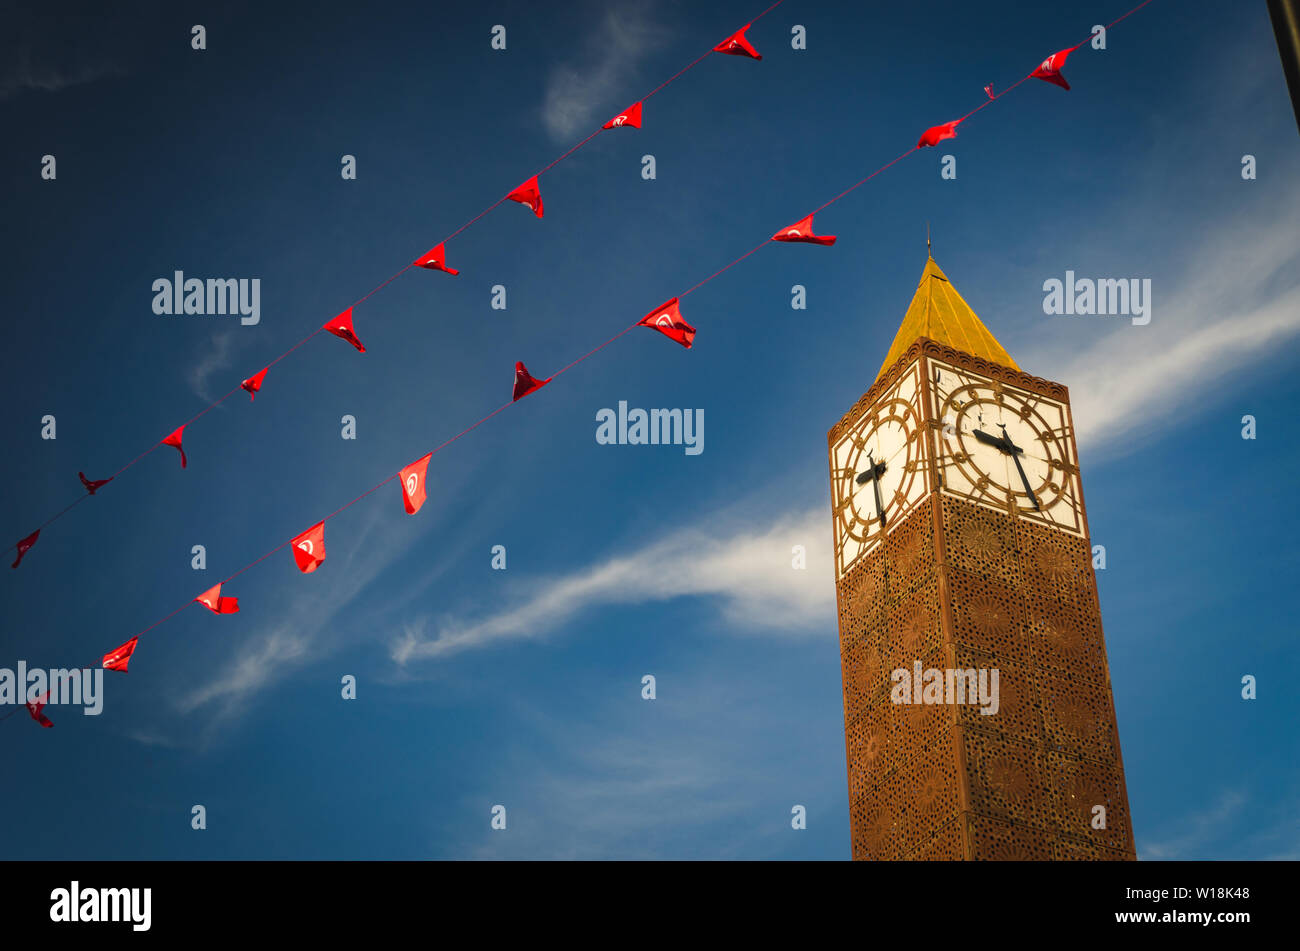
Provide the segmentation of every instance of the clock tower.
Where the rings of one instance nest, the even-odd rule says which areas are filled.
[[[897,860],[1133,860],[1135,853],[1067,387],[1022,372],[929,256],[915,294],[874,383],[828,434],[853,859]]]

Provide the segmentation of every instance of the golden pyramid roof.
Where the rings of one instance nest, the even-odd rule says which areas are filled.
[[[1020,368],[952,285],[932,257],[928,257],[916,291],[877,377],[882,376],[918,338],[926,337],[967,353],[1016,370]]]

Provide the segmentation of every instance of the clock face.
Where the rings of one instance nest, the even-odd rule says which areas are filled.
[[[943,491],[995,509],[1081,535],[1085,534],[1078,482],[1078,471],[1068,409],[1064,404],[933,360],[929,365],[939,427],[936,443],[936,460]]]
[[[862,556],[876,547],[888,532],[906,516],[927,491],[925,473],[920,406],[920,363],[912,365],[897,384],[857,420],[832,450],[832,493],[836,530],[836,552],[838,576],[849,570]]]

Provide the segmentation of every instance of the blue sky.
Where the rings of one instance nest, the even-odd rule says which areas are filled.
[[[1293,587],[1300,220],[1296,131],[1264,6],[1158,0],[1067,63],[1072,92],[1029,82],[961,127],[958,139],[911,157],[816,218],[836,247],[770,246],[687,298],[682,310],[700,332],[689,353],[650,331],[632,333],[433,458],[427,506],[410,518],[392,485],[327,523],[328,561],[304,577],[282,551],[229,585],[243,612],[218,618],[194,606],[144,637],[127,676],[109,676],[103,716],[52,709],[53,731],[16,716],[0,726],[14,778],[2,791],[4,858],[848,858],[849,832],[824,433],[871,383],[923,268],[927,221],[940,266],[1024,369],[1071,387],[1093,540],[1108,549],[1099,587],[1137,846],[1141,858],[1297,857],[1294,625],[1283,593]],[[12,14],[0,79],[6,307],[4,519],[15,539],[77,495],[76,471],[106,476],[762,9],[728,0],[706,6],[672,3],[301,8],[140,6],[134,13]],[[241,393],[186,430],[187,470],[164,448],[54,525],[4,585],[3,665],[70,666],[98,656],[507,400],[515,359],[544,377],[908,148],[926,126],[953,119],[1132,4],[911,3],[884,7],[789,0],[749,31],[763,62],[714,55],[647,103],[643,130],[606,133],[542,178],[546,219],[503,205],[447,246],[461,276],[409,272],[355,311],[366,355],[323,335],[273,369],[252,406]],[[1042,282],[1065,273],[1153,280],[1152,323],[1044,316]],[[262,322],[153,315],[151,283],[179,269],[191,276],[261,278]],[[595,413],[619,404],[705,409],[705,451],[596,444]],[[1259,676],[1259,700],[1239,699],[1241,675]],[[808,546],[808,570],[789,569],[790,545]],[[508,831],[489,830],[492,805],[508,807]],[[207,26],[208,50],[189,49],[191,24]],[[357,181],[339,178],[341,155],[357,155]],[[1241,180],[1241,155],[1257,156],[1259,180]],[[789,309],[794,283],[808,287],[808,310]],[[942,153],[957,156],[957,180],[940,180]],[[807,806],[808,830],[790,829],[791,805]],[[507,26],[507,51],[489,49],[492,25]],[[207,546],[208,571],[190,569],[193,544]],[[358,677],[358,700],[339,699],[344,674]],[[790,49],[791,25],[807,27],[808,50]],[[358,439],[340,440],[341,415],[357,417]],[[39,439],[44,414],[57,416],[58,440]],[[38,177],[45,153],[58,158],[56,182]],[[208,830],[190,830],[193,804],[207,807]],[[641,155],[656,155],[658,179],[641,180]],[[492,285],[507,286],[508,309],[489,308]],[[1240,439],[1242,415],[1258,417],[1258,439]],[[492,545],[506,545],[508,570],[490,569]],[[657,677],[658,700],[640,699],[642,675]]]

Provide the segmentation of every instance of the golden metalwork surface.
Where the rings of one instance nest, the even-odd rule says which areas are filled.
[[[918,287],[878,375],[882,376],[917,338],[928,338],[956,349],[1015,370],[1019,367],[952,285],[932,257],[927,259]]]
[[[853,859],[924,860],[1132,860],[1134,847],[1067,388],[1020,371],[959,297],[931,259],[921,283],[942,282],[947,317],[914,334],[916,299],[876,382],[827,435],[830,450],[878,409],[877,402],[898,403],[897,381],[913,373],[921,382],[914,409],[919,450],[907,452],[907,466],[926,475],[925,495],[888,522],[879,542],[836,569]],[[891,699],[892,671],[912,672],[918,660],[924,669],[998,671],[998,712],[984,715],[978,703],[896,703]],[[989,464],[987,435],[1016,431],[1027,462],[1044,450],[1033,493],[1003,472],[945,483],[942,469],[969,462],[962,455],[982,448]],[[981,407],[981,438],[945,448],[945,406],[950,419],[982,391],[996,395]],[[971,354],[929,337],[937,326],[962,329],[979,349]],[[852,486],[853,472],[836,471],[832,455],[832,495]],[[835,513],[837,546],[845,527],[843,505]]]

